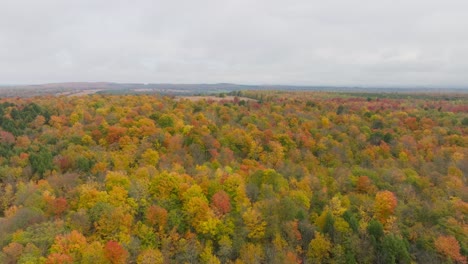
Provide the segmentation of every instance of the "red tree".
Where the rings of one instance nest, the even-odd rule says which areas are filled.
[[[211,204],[213,209],[217,214],[222,215],[229,213],[231,209],[231,205],[230,201],[229,196],[227,193],[222,190],[220,191],[219,191],[213,195]]]
[[[108,242],[107,242],[104,248],[104,252],[105,256],[112,264],[116,264],[125,263],[126,260],[128,256],[128,253],[118,242],[114,241],[110,241]]]

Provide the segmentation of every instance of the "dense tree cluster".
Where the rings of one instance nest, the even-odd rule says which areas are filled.
[[[232,100],[191,100],[151,95],[129,96],[96,95],[79,97],[44,97],[0,99],[0,263],[412,263],[466,263],[468,251],[468,187],[468,99],[445,100],[433,97],[388,99],[315,92],[269,92],[247,91]]]

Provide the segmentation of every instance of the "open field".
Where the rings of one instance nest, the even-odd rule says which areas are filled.
[[[177,96],[176,95],[175,100],[179,101],[183,100],[196,101],[206,100],[207,101],[231,101],[238,100],[253,101],[257,101],[254,99],[245,97],[229,96],[222,97],[218,96]]]

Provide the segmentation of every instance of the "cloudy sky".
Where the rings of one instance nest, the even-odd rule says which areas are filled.
[[[24,84],[75,81],[94,81],[172,83],[211,83],[226,82],[251,84],[340,85],[373,86],[468,86],[468,0],[329,0],[325,1],[305,0],[278,1],[274,0],[173,0],[169,1],[147,0],[0,0],[0,84]]]

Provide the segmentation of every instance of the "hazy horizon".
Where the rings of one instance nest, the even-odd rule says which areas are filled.
[[[219,85],[220,86],[225,85],[237,87],[235,86],[243,87],[241,86],[254,87],[272,88],[276,87],[301,88],[307,89],[314,88],[334,89],[349,89],[354,90],[358,89],[383,90],[390,89],[413,90],[427,89],[434,90],[468,90],[468,86],[434,86],[412,85],[405,86],[403,85],[398,86],[384,85],[370,85],[366,86],[350,85],[298,85],[274,83],[270,84],[260,83],[221,83],[223,82],[211,83],[204,82],[196,83],[172,83],[168,82],[164,83],[120,82],[94,81],[85,82],[77,81],[71,81],[69,82],[39,83],[23,84],[4,84],[0,83],[0,87],[9,88],[16,88],[36,86],[55,86],[60,87],[60,85],[65,85],[61,88],[66,88],[66,84],[88,84],[90,89],[98,88],[98,84],[125,85],[147,85],[149,86],[154,85],[159,86],[164,85],[179,86],[177,85],[198,86],[202,86],[206,85],[213,86]],[[73,88],[73,85],[68,88]]]
[[[20,0],[0,2],[0,85],[24,85],[69,82],[208,84],[225,83],[252,85],[328,86],[349,87],[468,88],[468,17],[464,14],[468,7],[468,2],[451,0],[442,2],[434,0],[394,1],[386,0],[336,1],[294,1],[286,5],[281,1],[174,1],[170,2],[143,0],[129,2],[104,0],[100,1],[85,0],[77,2]]]

